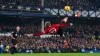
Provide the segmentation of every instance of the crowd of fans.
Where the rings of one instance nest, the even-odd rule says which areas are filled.
[[[27,52],[24,50],[33,50],[33,52],[81,52],[82,49],[92,50],[93,49],[100,49],[100,39],[99,41],[100,36],[99,31],[100,33],[100,25],[91,25],[93,26],[88,25],[84,25],[80,24],[82,25],[74,25],[73,27],[69,28],[68,29],[67,33],[64,34],[66,35],[62,37],[56,36],[49,37],[43,38],[38,37],[30,36],[23,35],[17,38],[18,42],[18,46],[19,52]],[[37,29],[38,30],[41,28],[42,27],[36,26],[38,27],[34,27],[34,25],[25,25],[25,27],[21,27],[21,29],[22,31],[30,34],[31,32],[32,34],[32,29],[33,31]],[[0,36],[0,40],[3,44],[7,45],[6,46],[11,44],[10,40],[12,40],[8,37],[4,36]],[[65,37],[67,38],[68,46],[67,48],[63,45],[64,37]],[[8,29],[12,29],[10,28],[15,29],[12,27],[7,27],[9,26],[3,28]],[[73,28],[74,30],[74,31],[72,30]],[[38,31],[36,31],[38,32],[40,31]]]
[[[40,27],[41,22],[40,21],[42,20],[35,19],[35,20],[32,18],[33,19],[29,18],[31,19],[27,18],[28,19],[24,18],[25,19],[21,18],[14,18],[10,17],[4,18],[6,17],[0,17],[3,19],[0,19],[0,33],[5,33],[14,31],[15,28],[18,24],[21,28],[21,32],[24,34],[22,35],[17,38],[18,42],[18,46],[19,52],[26,52],[26,50],[33,50],[33,52],[81,52],[82,49],[89,49],[87,50],[96,49],[100,49],[100,25],[99,20],[95,19],[96,20],[91,19],[87,20],[86,21],[82,19],[79,21],[77,21],[76,19],[72,19],[74,20],[74,25],[72,27],[66,28],[66,34],[65,32],[63,37],[55,36],[54,36],[43,38],[33,36],[29,36],[25,34],[33,34],[37,33],[41,31],[41,25]],[[11,46],[11,42],[9,41],[11,41],[10,37],[4,36],[0,36],[0,42],[6,46]],[[64,36],[67,39],[68,47],[65,47],[63,42],[64,40]],[[59,21],[58,19],[56,20],[57,19],[53,20],[54,19],[50,20],[54,23],[57,21]],[[69,21],[71,21],[70,18]],[[90,21],[92,22],[89,22]]]
[[[29,21],[29,19],[27,20],[23,19],[17,20],[18,18],[16,17],[16,22],[14,18],[7,19],[9,18],[5,19],[3,18],[5,17],[1,17],[0,20],[0,33],[5,33],[10,32],[10,33],[15,30],[15,28],[17,25],[21,27],[21,31],[23,34],[23,35],[17,38],[18,42],[18,46],[19,52],[26,52],[26,50],[32,50],[34,52],[81,52],[82,49],[89,49],[87,50],[96,49],[100,49],[100,25],[96,25],[80,24],[74,24],[74,26],[67,28],[66,32],[63,37],[55,36],[44,38],[37,37],[31,36],[30,37],[24,34],[33,34],[37,33],[41,31],[41,25],[39,25],[40,23],[40,21],[36,20],[36,22],[35,21],[31,19]],[[65,8],[63,7],[67,5],[71,6],[71,9],[74,10],[78,9],[85,10],[98,10],[100,7],[100,0],[44,0],[44,7],[53,8]],[[34,9],[38,7],[42,7],[41,2],[43,0],[0,0],[0,8],[2,8],[2,9],[7,7],[8,8],[9,6],[10,10],[12,8],[16,8],[18,9],[18,6],[23,6],[21,7],[19,9],[23,7],[24,6],[27,7],[36,7],[31,9]],[[10,37],[4,36],[0,36],[0,45],[1,43],[4,44],[6,46],[11,46],[11,42],[9,41],[11,41]],[[63,42],[65,37],[66,38],[67,38],[68,47],[65,47]],[[38,23],[38,25],[36,24],[35,23]]]
[[[85,9],[83,10],[89,9],[87,10],[91,9],[89,10],[94,9],[92,10],[99,9],[100,7],[99,1],[100,2],[99,0],[44,0],[44,7],[52,7],[59,8],[63,8],[65,7],[63,6],[70,5],[72,9]],[[3,5],[8,5],[12,4],[15,5],[20,5],[33,6],[41,7],[41,3],[39,3],[43,0],[0,0],[0,4]]]
[[[41,28],[40,30],[41,26],[37,26],[33,24],[29,25],[31,24],[25,24],[21,26],[21,32],[25,34],[28,34],[40,32],[41,30]],[[11,25],[0,25],[0,32],[2,33],[13,32],[15,30],[16,26],[9,24]],[[19,26],[19,25],[18,24],[18,26]]]
[[[20,26],[21,27],[21,31],[23,34],[27,34],[36,33],[41,31],[42,30],[38,28],[41,28],[41,24],[40,26],[41,22],[40,20],[28,19],[30,18],[26,19],[28,18],[24,19],[26,18],[22,19],[24,18],[18,18],[20,19],[16,18],[8,17],[9,18],[0,17],[3,19],[0,19],[0,33],[2,33],[13,32],[15,30],[16,26]],[[16,20],[15,21],[15,19],[16,19]],[[37,24],[37,22],[38,22],[38,23]]]
[[[68,44],[69,46],[67,48],[65,47],[63,42],[64,38],[65,37],[54,37],[54,36],[46,38],[32,37],[24,36],[19,37],[17,38],[18,42],[18,46],[19,52],[26,52],[26,50],[32,50],[34,52],[48,52],[46,53],[51,52],[81,52],[82,49],[87,50],[98,49],[96,50],[100,49],[100,40],[97,40],[91,39],[93,37],[90,37],[90,39],[87,39],[85,37],[81,38],[80,36],[76,37],[70,37],[70,39],[67,39]],[[8,37],[2,37],[1,35],[0,40],[1,42],[7,46],[11,46],[11,42],[9,41],[12,40]],[[67,36],[66,38],[68,38]]]

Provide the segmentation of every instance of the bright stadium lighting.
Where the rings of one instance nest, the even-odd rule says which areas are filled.
[[[26,7],[26,10],[30,10],[32,8],[30,7]]]
[[[38,11],[40,11],[40,8],[37,8]]]
[[[5,7],[5,5],[2,5],[2,9],[6,8]]]
[[[20,10],[24,8],[22,6],[18,6],[18,10],[19,8]]]
[[[9,6],[9,8],[12,8],[12,6]]]

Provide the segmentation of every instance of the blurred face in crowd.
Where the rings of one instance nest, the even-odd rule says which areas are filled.
[[[16,30],[19,31],[20,29],[19,25],[18,27],[17,25]]]

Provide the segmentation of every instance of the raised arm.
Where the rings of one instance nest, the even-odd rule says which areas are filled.
[[[32,35],[34,36],[40,36],[44,34],[47,34],[49,30],[49,28],[46,29],[42,32]]]
[[[39,36],[45,34],[45,30],[44,32],[42,32],[32,35],[35,36]]]

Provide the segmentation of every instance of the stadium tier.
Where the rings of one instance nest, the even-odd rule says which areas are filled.
[[[100,5],[99,3],[100,1],[98,0],[93,1],[95,0],[24,0],[26,1],[22,0],[6,0],[8,1],[4,0],[0,0],[0,14],[3,15],[18,16],[26,16],[33,17],[31,16],[35,17],[34,16],[40,17],[38,16],[45,17],[55,17],[51,15],[59,15],[64,16],[64,14],[68,14],[68,16],[74,17],[77,12],[79,11],[81,15],[80,17],[99,17],[100,19],[100,13],[99,8],[100,10]],[[71,8],[72,9],[68,12],[67,13],[64,9],[65,6],[70,6]]]

